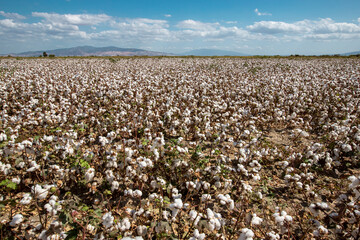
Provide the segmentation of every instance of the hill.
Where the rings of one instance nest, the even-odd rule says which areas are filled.
[[[35,51],[31,51],[19,53],[14,53],[9,55],[15,56],[26,57],[36,57],[43,54],[45,51],[48,55],[53,54],[56,56],[162,56],[166,55],[167,56],[172,54],[165,53],[161,52],[149,51],[141,49],[131,48],[120,48],[112,46],[104,47],[80,46],[77,47],[67,48],[48,50]]]

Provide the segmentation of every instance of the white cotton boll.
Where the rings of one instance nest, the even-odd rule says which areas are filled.
[[[43,140],[47,142],[51,142],[55,139],[54,138],[53,136],[48,136],[44,135],[43,139],[45,139]]]
[[[99,141],[101,144],[101,146],[105,146],[105,145],[110,143],[110,142],[106,137],[100,136],[99,137]]]
[[[40,200],[42,200],[46,198],[48,194],[48,193],[47,189],[46,189],[41,186],[37,184],[34,186],[32,186],[31,191],[35,197],[36,198]]]
[[[40,168],[40,164],[39,166],[35,161],[31,161],[30,164],[30,168],[29,168],[25,171],[29,172],[32,172]]]
[[[260,192],[256,192],[255,195],[260,199],[264,198],[263,197],[262,193]]]
[[[32,198],[30,193],[26,193],[22,196],[24,197],[20,200],[20,204],[25,205],[29,204],[31,202]]]
[[[193,236],[188,239],[191,240],[204,240],[206,236],[204,233],[202,233],[200,234],[198,229],[195,229],[193,233]]]
[[[267,233],[267,235],[270,239],[271,240],[279,240],[280,239],[280,235],[274,232],[274,231],[270,231],[272,232]]]
[[[19,177],[14,177],[16,178],[12,178],[11,180],[13,183],[20,184],[21,180]]]
[[[251,224],[256,225],[260,225],[262,223],[263,219],[259,217],[255,216],[257,215],[255,214],[254,213],[251,221]]]
[[[351,176],[349,177],[348,178],[349,181],[350,179],[351,183],[349,186],[350,189],[353,189],[360,185],[360,179],[359,177]]]
[[[125,190],[124,193],[125,196],[131,196],[132,198],[133,194],[133,190],[131,189],[127,189],[129,190]]]
[[[111,184],[111,191],[113,192],[119,188],[119,182],[117,181],[113,181]]]
[[[7,139],[7,135],[5,133],[1,133],[0,136],[0,142],[6,141]]]
[[[206,182],[203,182],[203,188],[204,190],[208,190],[210,187],[211,186],[210,183]]]
[[[159,151],[155,148],[152,150],[156,161],[157,160],[158,160],[160,156]]]
[[[343,144],[341,147],[343,151],[347,153],[348,152],[352,151],[352,149],[351,145],[347,144]]]
[[[131,225],[131,224],[128,218],[124,218],[123,220],[122,218],[122,221],[118,223],[116,227],[121,231],[125,231],[130,229]]]
[[[175,198],[174,203],[170,204],[170,209],[181,209],[183,207],[183,203],[181,199],[176,199]]]
[[[260,181],[260,179],[261,179],[259,174],[255,174],[257,175],[253,175],[253,181]]]
[[[24,168],[25,166],[25,162],[22,161],[18,163],[16,167],[20,168]]]
[[[221,188],[221,182],[220,181],[216,181],[214,185],[215,185],[216,188]]]
[[[53,216],[57,214],[57,212],[61,210],[62,209],[61,205],[57,202],[56,203],[57,199],[57,196],[53,195],[52,197],[51,195],[51,199],[50,197],[49,203],[45,204],[44,208]]]
[[[193,221],[194,221],[197,216],[198,216],[198,212],[194,210],[191,210],[189,213],[190,220]]]
[[[85,180],[88,182],[92,181],[95,175],[95,170],[94,168],[90,168],[86,171],[85,176]]]
[[[14,227],[22,222],[24,218],[22,214],[16,214],[13,218],[11,222],[8,224],[12,227]]]
[[[136,198],[140,198],[142,196],[142,192],[139,190],[135,190],[133,193],[133,197]]]
[[[211,195],[209,194],[203,194],[201,197],[201,202],[205,202],[211,200]]]
[[[241,231],[241,233],[238,239],[239,240],[252,240],[255,235],[253,231],[252,230],[247,228],[243,228]]]
[[[286,215],[285,217],[285,221],[289,223],[290,221],[291,223],[293,219],[290,215]]]
[[[103,224],[105,228],[109,228],[113,225],[114,221],[114,217],[113,217],[111,212],[109,212],[105,213],[102,217],[102,222],[103,220],[102,224]]]

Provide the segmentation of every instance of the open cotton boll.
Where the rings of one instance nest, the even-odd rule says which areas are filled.
[[[37,184],[34,186],[32,186],[31,191],[32,193],[35,197],[36,198],[40,200],[42,200],[46,198],[48,194],[48,190],[44,187],[44,188],[41,186]]]
[[[30,193],[26,193],[22,196],[24,197],[20,200],[20,204],[26,205],[30,203],[32,199],[32,198]]]
[[[255,236],[254,232],[250,229],[246,228],[243,228],[241,231],[241,233],[238,239],[239,240],[253,240],[254,235]]]
[[[123,232],[130,229],[131,225],[131,224],[128,218],[125,218],[123,219],[119,222],[116,224],[116,228],[121,231]]]
[[[109,228],[113,225],[114,221],[114,217],[113,217],[111,212],[109,212],[105,213],[102,217],[102,224],[103,224],[105,228]]]
[[[16,214],[13,218],[11,222],[8,224],[12,227],[14,227],[21,223],[24,219],[23,215],[21,214]]]
[[[263,219],[259,217],[258,218],[256,214],[253,214],[251,222],[251,224],[256,225],[260,225],[262,223]]]
[[[50,197],[49,203],[45,204],[44,208],[53,216],[57,214],[57,212],[61,210],[62,208],[60,203],[58,202],[57,201],[57,196],[54,195]]]
[[[36,161],[31,161],[30,163],[30,167],[25,171],[30,172],[32,172],[40,168],[40,165],[37,164]]]
[[[95,175],[95,170],[94,168],[90,168],[86,171],[85,176],[85,180],[88,182],[92,181]]]
[[[200,234],[198,229],[195,229],[193,233],[193,236],[188,239],[191,240],[204,240],[206,236],[204,233],[202,233]]]

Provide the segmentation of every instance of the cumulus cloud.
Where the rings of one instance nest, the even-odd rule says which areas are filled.
[[[55,13],[37,12],[33,12],[32,15],[34,17],[38,17],[43,18],[48,22],[57,24],[62,23],[62,24],[79,25],[96,25],[111,20],[111,17],[105,14],[59,14]]]
[[[302,38],[315,39],[341,39],[358,38],[360,31],[360,25],[352,23],[342,22],[336,22],[329,18],[317,20],[306,20],[298,21],[293,23],[289,23],[278,21],[263,21],[257,22],[251,25],[247,26],[247,30],[251,32],[263,34],[285,34],[297,36],[301,36]]]
[[[177,37],[182,40],[191,40],[194,38],[204,38],[210,41],[215,41],[224,40],[228,38],[240,38],[249,39],[253,37],[244,29],[233,26],[228,27],[224,26],[217,22],[213,23],[207,23],[189,19],[179,22],[176,26],[181,30],[176,32]]]
[[[218,23],[206,23],[190,19],[187,20],[185,20],[178,23],[177,26],[178,28],[189,29],[197,30],[212,31],[217,30],[215,29],[221,25]]]
[[[172,17],[172,15],[170,14],[165,14],[164,16],[168,18]]]
[[[256,8],[254,11],[258,16],[271,16],[272,14],[271,13],[261,12]]]
[[[17,13],[7,13],[3,11],[0,11],[0,15],[5,17],[9,19],[26,19],[26,17],[21,15]]]
[[[247,26],[247,29],[253,32],[268,34],[286,33],[293,32],[302,32],[307,31],[307,27],[300,23],[299,22],[294,24],[284,22],[272,21],[259,21],[261,22],[257,22],[252,25]]]
[[[6,13],[0,10],[0,14],[6,19],[0,19],[0,44],[5,42],[9,44],[15,41],[25,41],[29,42],[56,39],[66,40],[71,42],[87,40],[89,44],[92,41],[115,42],[120,45],[135,45],[132,43],[154,43],[188,41],[227,41],[235,44],[247,40],[287,41],[300,41],[305,39],[321,41],[336,39],[360,39],[360,21],[358,22],[336,22],[329,18],[314,20],[304,20],[295,22],[275,21],[259,21],[247,26],[240,27],[236,21],[207,22],[203,22],[191,19],[180,21],[171,26],[168,20],[163,20],[144,18],[119,18],[103,14],[64,14],[40,12],[33,12],[30,18],[27,19],[16,13]]]
[[[115,40],[121,42],[131,43],[136,42],[161,41],[165,41],[174,40],[170,31],[168,23],[166,20],[160,20],[144,18],[137,18],[135,19],[131,19],[111,20],[109,26],[113,29],[109,30],[101,31],[89,34],[88,36],[92,39],[97,40],[109,40],[107,39]]]

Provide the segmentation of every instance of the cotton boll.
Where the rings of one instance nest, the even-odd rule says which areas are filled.
[[[270,231],[272,232],[267,233],[267,235],[270,239],[271,240],[279,240],[280,239],[280,235],[274,232],[274,231]]]
[[[263,219],[259,217],[255,216],[257,215],[255,214],[254,213],[251,221],[251,224],[256,225],[260,225],[262,223]]]
[[[35,197],[36,198],[40,200],[42,200],[46,198],[48,193],[48,190],[37,184],[31,188],[31,191],[32,193]]]
[[[342,145],[341,146],[342,149],[345,153],[350,152],[352,151],[352,149],[351,145],[347,144],[344,144]]]
[[[119,182],[117,181],[113,181],[111,184],[111,191],[113,192],[119,188]]]
[[[12,178],[11,180],[13,183],[20,184],[21,180],[19,177],[14,177],[16,178]]]
[[[20,204],[25,205],[29,204],[31,202],[32,198],[30,193],[26,193],[22,196],[24,197],[20,200]]]
[[[114,221],[114,217],[113,217],[111,212],[109,212],[105,213],[102,217],[102,224],[103,224],[105,228],[109,228],[113,225]]]
[[[206,236],[204,233],[202,233],[200,234],[198,229],[195,229],[193,233],[193,236],[188,239],[191,240],[204,240]]]
[[[92,181],[95,175],[95,170],[94,168],[90,168],[86,171],[85,176],[85,180],[88,182]]]
[[[136,198],[140,198],[142,196],[142,192],[140,190],[136,190],[134,191],[132,196]]]
[[[14,227],[21,223],[24,219],[23,215],[21,214],[16,214],[13,218],[11,222],[8,224],[12,227]]]
[[[238,239],[239,240],[253,240],[253,238],[255,235],[253,231],[247,228],[243,228],[241,231],[241,233]]]

